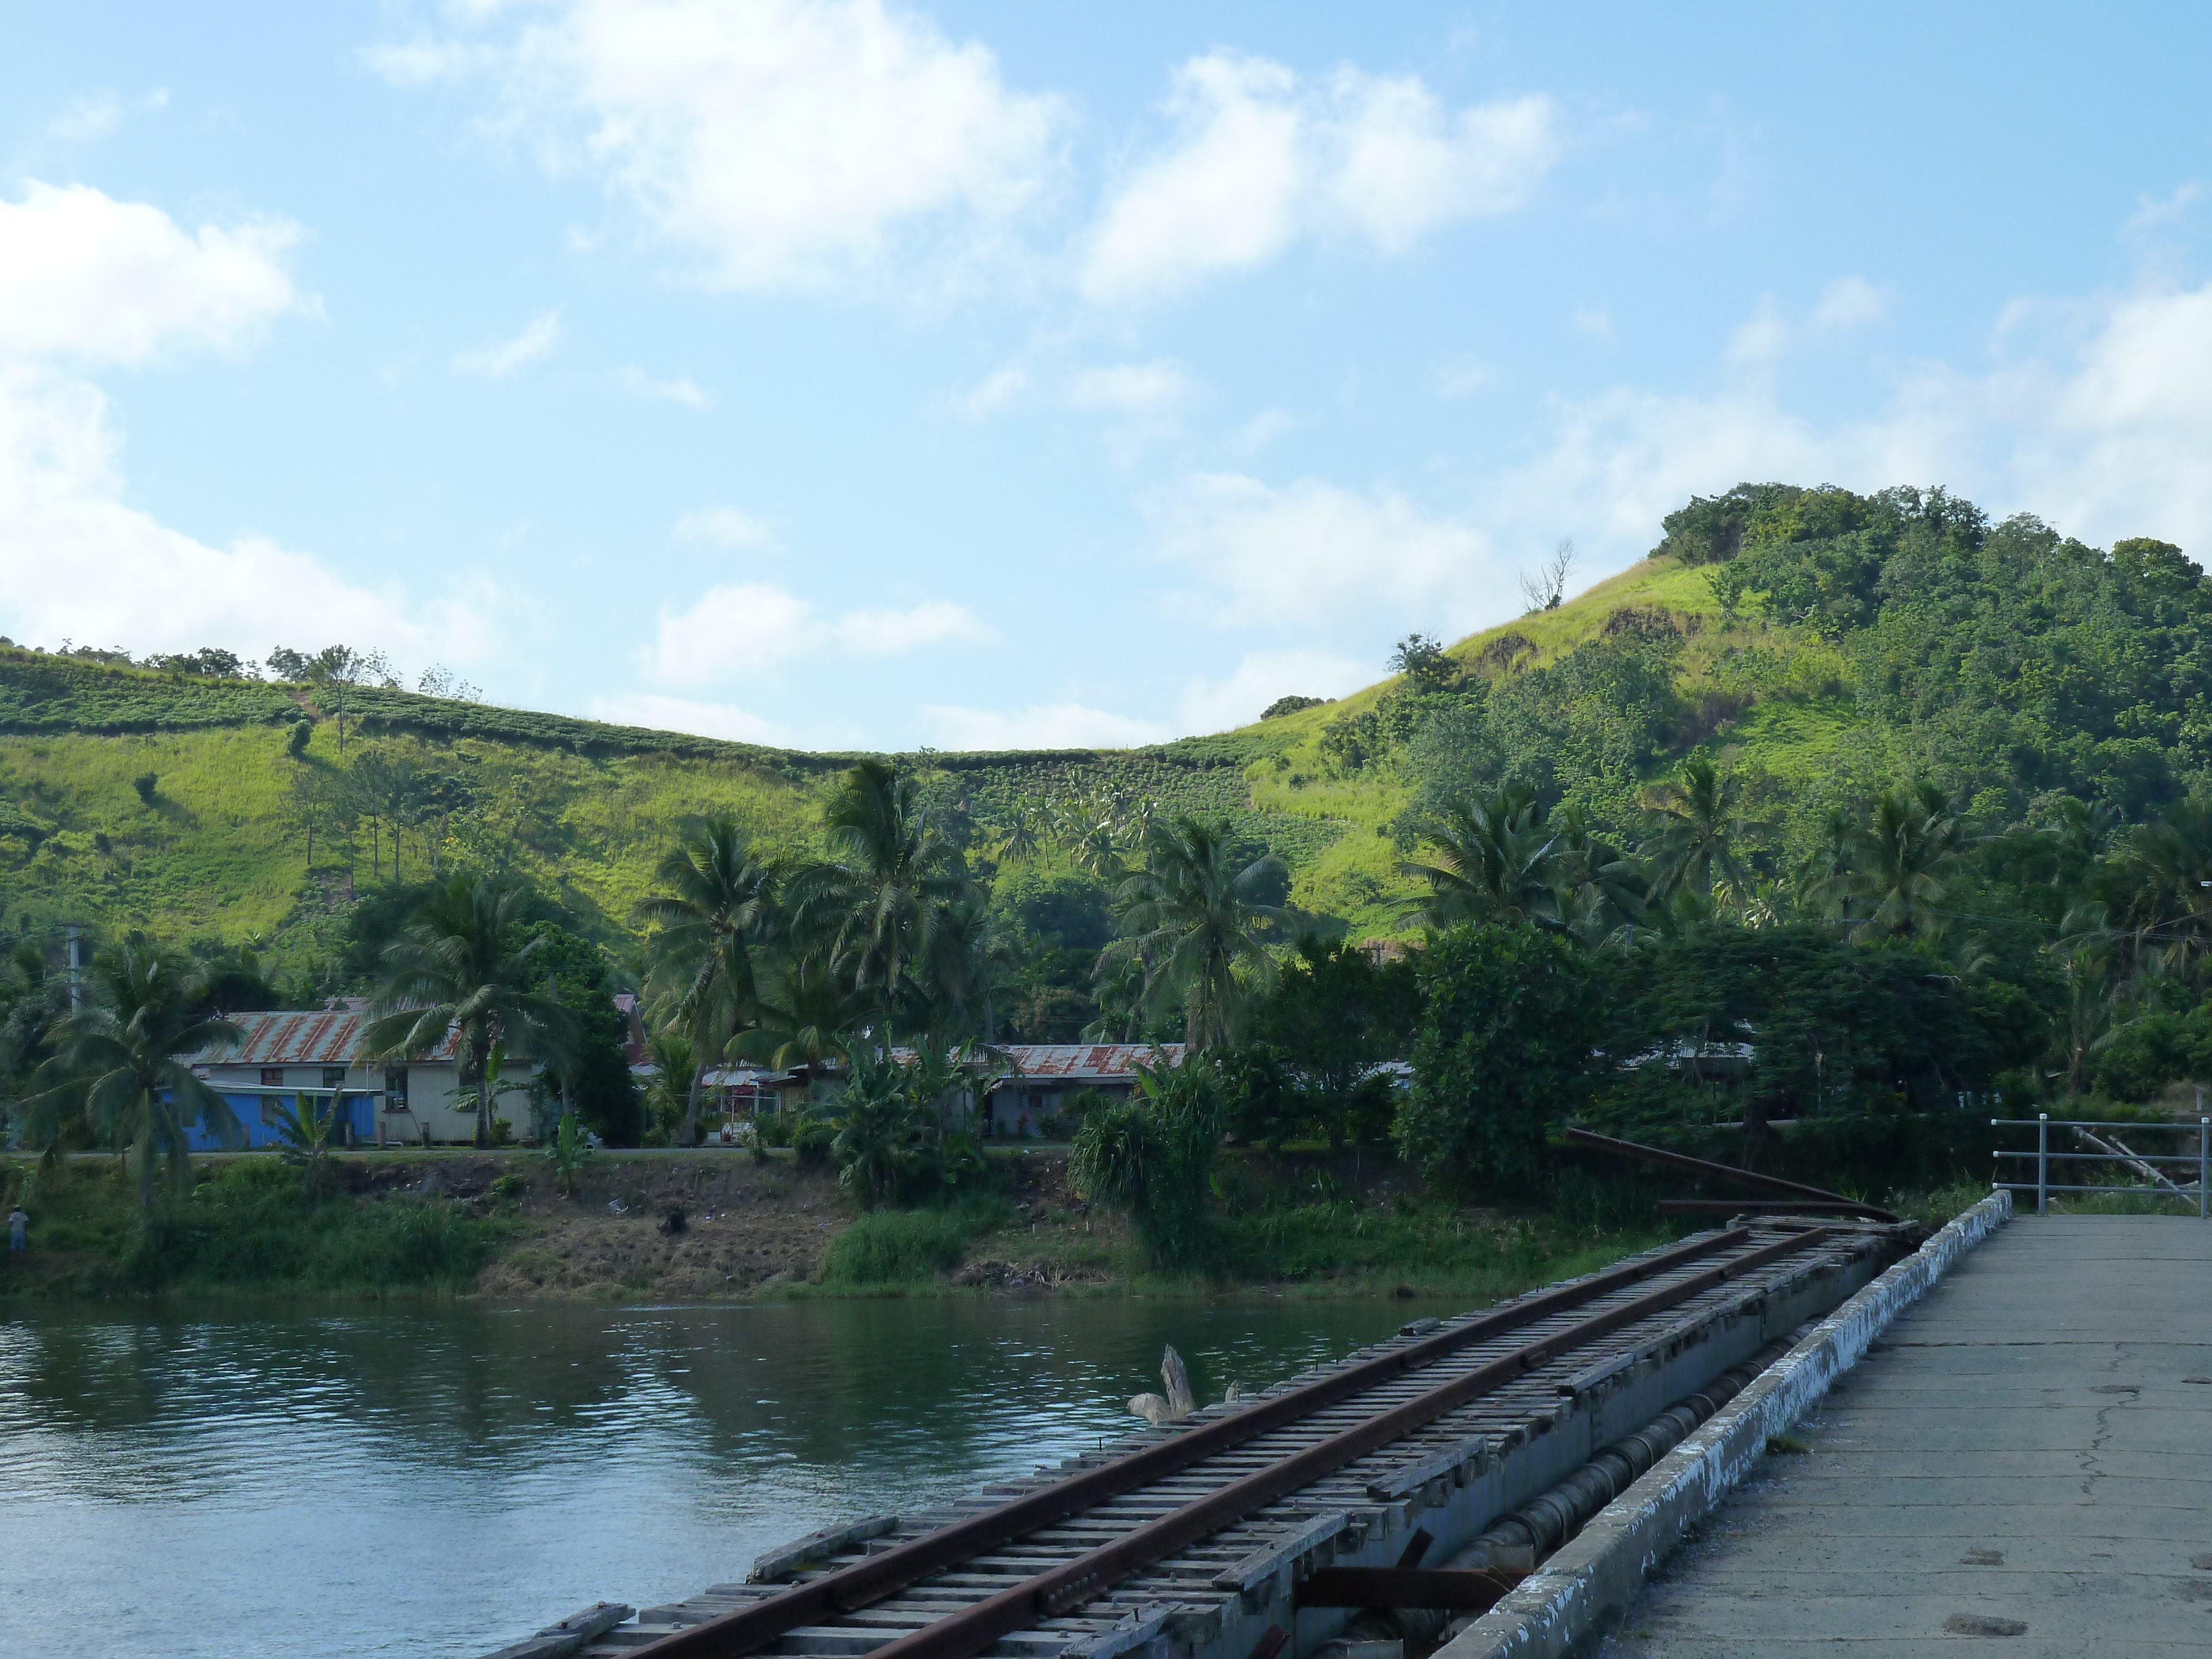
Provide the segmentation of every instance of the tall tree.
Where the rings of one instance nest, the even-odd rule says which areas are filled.
[[[1271,1067],[1287,1085],[1279,1106],[1322,1128],[1334,1149],[1356,1136],[1381,1133],[1390,1122],[1394,1080],[1379,1062],[1407,1059],[1420,1009],[1413,964],[1409,959],[1379,962],[1364,947],[1341,939],[1330,943],[1309,936],[1300,940],[1297,955],[1284,964],[1276,989],[1255,1018],[1253,1035],[1262,1045],[1271,1045],[1280,1062]]]
[[[1705,756],[1692,756],[1683,761],[1674,777],[1652,786],[1645,793],[1646,815],[1652,833],[1643,851],[1653,867],[1653,894],[1662,901],[1684,890],[1710,899],[1722,888],[1739,896],[1750,891],[1751,878],[1735,850],[1744,829],[1740,781],[1734,775],[1723,775]]]
[[[847,772],[824,807],[823,821],[831,858],[802,874],[797,914],[800,925],[823,940],[839,971],[873,1000],[880,1014],[880,1040],[889,1047],[900,999],[919,964],[928,957],[946,908],[969,897],[973,888],[957,844],[929,812],[916,778],[882,761],[866,760]]]
[[[363,1058],[379,1060],[425,1056],[454,1036],[458,1046],[458,1092],[476,1103],[475,1145],[484,1149],[492,1144],[491,1097],[483,1085],[485,1068],[495,1042],[515,1057],[556,1062],[566,1052],[574,1033],[574,1016],[557,999],[541,991],[544,971],[537,959],[547,942],[526,935],[530,902],[526,889],[501,879],[456,874],[430,885],[401,934],[383,952],[381,980],[368,1005]]]
[[[1509,784],[1454,800],[1419,820],[1417,830],[1428,856],[1401,863],[1400,873],[1418,878],[1428,886],[1426,897],[1408,908],[1410,918],[1438,931],[1464,922],[1517,921],[1549,923],[1558,921],[1557,843],[1532,793],[1523,785]]]
[[[1876,936],[1906,938],[1942,932],[1944,919],[1939,908],[1947,894],[1947,879],[1960,863],[1967,841],[1965,823],[1943,792],[1932,783],[1923,783],[1881,790],[1873,800],[1866,823],[1855,833],[1850,890],[1871,908],[1856,931]]]
[[[697,1143],[701,1077],[724,1053],[733,1036],[759,1013],[757,956],[779,932],[781,876],[774,863],[759,854],[734,819],[723,816],[709,818],[687,832],[660,861],[656,878],[665,890],[639,903],[633,918],[652,929],[649,986],[664,1022],[684,1029],[697,1061],[689,1091],[684,1133],[687,1145]]]
[[[1272,987],[1277,966],[1266,947],[1263,928],[1288,922],[1288,912],[1272,898],[1287,879],[1282,860],[1270,853],[1244,862],[1231,842],[1227,825],[1182,815],[1152,824],[1145,840],[1146,866],[1126,879],[1115,896],[1122,936],[1101,953],[1101,979],[1109,981],[1121,964],[1133,958],[1144,963],[1146,1006],[1154,1014],[1180,1002],[1188,1042],[1202,1050],[1231,1040],[1250,990]]]
[[[207,997],[204,974],[186,957],[133,932],[116,950],[96,952],[88,972],[86,1004],[57,1022],[53,1058],[42,1071],[48,1087],[33,1103],[33,1136],[52,1147],[70,1118],[78,1117],[96,1139],[126,1152],[145,1212],[153,1208],[158,1174],[165,1170],[173,1189],[191,1191],[188,1131],[197,1122],[225,1145],[236,1142],[240,1128],[227,1102],[192,1072],[190,1056],[235,1043],[242,1035],[236,1024],[199,1012]]]

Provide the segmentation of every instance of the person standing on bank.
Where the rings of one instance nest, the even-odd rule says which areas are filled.
[[[11,1207],[8,1218],[9,1243],[11,1255],[27,1250],[28,1217],[19,1204]]]

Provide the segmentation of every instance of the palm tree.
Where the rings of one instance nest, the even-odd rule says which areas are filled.
[[[1133,958],[1146,964],[1145,1003],[1155,1012],[1179,1000],[1183,1008],[1187,1041],[1200,1050],[1227,1042],[1241,1014],[1248,983],[1262,988],[1273,982],[1276,966],[1260,934],[1262,926],[1287,923],[1289,913],[1261,896],[1286,875],[1283,860],[1270,853],[1238,867],[1225,823],[1208,823],[1183,814],[1152,825],[1146,839],[1146,866],[1125,880],[1115,896],[1124,936],[1100,953],[1099,974],[1109,981],[1121,964]]]
[[[1627,942],[1645,911],[1649,896],[1643,866],[1596,831],[1580,806],[1564,806],[1551,820],[1555,831],[1554,887],[1557,914],[1565,929],[1592,946]]]
[[[823,951],[805,954],[788,964],[759,1003],[756,1024],[731,1040],[729,1054],[780,1071],[800,1066],[817,1067],[842,1063],[851,1052],[854,1033],[866,1022],[873,1008],[872,998],[856,989]]]
[[[1083,1040],[1094,1042],[1133,1042],[1140,1036],[1145,1019],[1145,964],[1133,956],[1109,966],[1101,962],[1094,983],[1094,997],[1098,1017],[1082,1029]]]
[[[363,1058],[373,1060],[424,1055],[458,1038],[458,1095],[475,1103],[475,1146],[490,1146],[492,1099],[482,1084],[495,1042],[517,1055],[550,1061],[566,1052],[574,1034],[574,1015],[556,999],[536,989],[544,976],[534,958],[546,941],[520,937],[529,903],[524,889],[498,878],[473,878],[458,872],[433,885],[400,936],[384,952],[382,980],[367,1010],[370,1023],[364,1035]]]
[[[1942,920],[1935,909],[1946,896],[1946,878],[1964,858],[1966,824],[1940,787],[1926,782],[1883,790],[1875,797],[1868,822],[1856,832],[1850,890],[1873,905],[1858,930],[1904,938],[1942,930]]]
[[[738,1027],[757,1016],[759,999],[756,954],[779,930],[779,873],[772,863],[757,854],[734,819],[716,816],[696,826],[664,855],[655,873],[665,892],[639,902],[632,919],[653,929],[649,945],[653,964],[647,981],[667,1024],[681,1026],[698,1061],[689,1085],[684,1133],[687,1146],[697,1141],[701,1080],[705,1065],[722,1053]]]
[[[232,1046],[243,1036],[236,1024],[200,1012],[206,990],[203,975],[185,957],[133,932],[115,951],[96,954],[88,975],[88,1001],[58,1022],[53,1031],[56,1054],[41,1071],[51,1085],[33,1101],[33,1134],[52,1148],[75,1116],[98,1139],[125,1152],[138,1183],[142,1211],[153,1207],[157,1170],[165,1167],[174,1188],[191,1191],[188,1131],[196,1122],[227,1146],[238,1140],[240,1127],[226,1101],[193,1073],[189,1058],[205,1050]]]
[[[1007,929],[980,890],[941,907],[924,957],[915,973],[927,1030],[942,1042],[975,1036],[988,1042],[996,1041],[998,998],[1014,983],[1021,965],[1019,942]]]
[[[1407,915],[1429,927],[1441,929],[1462,922],[1525,920],[1545,925],[1558,921],[1557,847],[1533,795],[1523,785],[1504,785],[1492,791],[1453,801],[1419,822],[1417,831],[1430,851],[1430,859],[1403,861],[1398,872],[1426,882],[1428,896],[1407,908]]]
[[[2110,889],[2116,929],[2128,934],[2133,972],[2166,972],[2191,976],[2201,957],[2212,950],[2212,803],[2194,799],[2180,803],[2129,834],[2117,860],[2106,870],[2102,884]]]
[[[1036,813],[1025,804],[1017,804],[1006,825],[997,838],[993,848],[994,855],[1004,862],[1025,862],[1034,858],[1042,845]]]
[[[1816,848],[1798,871],[1799,901],[1806,908],[1850,921],[1854,897],[1855,856],[1858,827],[1850,813],[1839,806],[1830,811],[1822,823]]]
[[[1752,879],[1732,847],[1744,827],[1740,805],[1741,786],[1735,775],[1722,775],[1705,756],[1693,756],[1683,761],[1675,777],[1655,785],[1646,792],[1645,806],[1654,835],[1645,851],[1654,870],[1653,895],[1663,901],[1684,888],[1710,896],[1719,886],[1739,895],[1748,891]]]
[[[855,988],[871,993],[881,1015],[881,1041],[889,1047],[898,998],[919,963],[927,957],[945,908],[969,896],[973,888],[957,844],[930,817],[915,780],[882,761],[866,760],[848,772],[825,806],[824,821],[832,860],[804,873],[798,912],[801,922],[827,939],[833,962]]]

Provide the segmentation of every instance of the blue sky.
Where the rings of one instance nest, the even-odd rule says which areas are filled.
[[[1370,680],[1408,629],[1456,635],[1519,611],[1518,577],[1571,538],[1583,579],[1620,569],[1654,544],[1664,511],[1745,478],[1946,485],[2097,542],[2141,533],[2212,548],[2212,111],[2202,94],[2212,13],[2183,6],[1271,6],[773,3],[696,0],[159,7],[0,5],[0,633],[43,646],[380,646],[409,674],[442,663],[503,702],[813,747],[971,747],[1141,741],[1241,723],[1284,691],[1333,696]]]

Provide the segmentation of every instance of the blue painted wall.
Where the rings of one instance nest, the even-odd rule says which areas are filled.
[[[262,1122],[262,1106],[264,1099],[280,1107],[297,1104],[296,1095],[270,1096],[232,1093],[218,1090],[237,1118],[244,1136],[240,1141],[229,1148],[198,1122],[188,1130],[188,1146],[194,1152],[278,1148],[284,1143],[276,1126]],[[342,1096],[338,1103],[340,1130],[334,1132],[331,1145],[339,1145],[343,1127],[350,1125],[354,1144],[374,1143],[376,1095],[350,1092]]]

